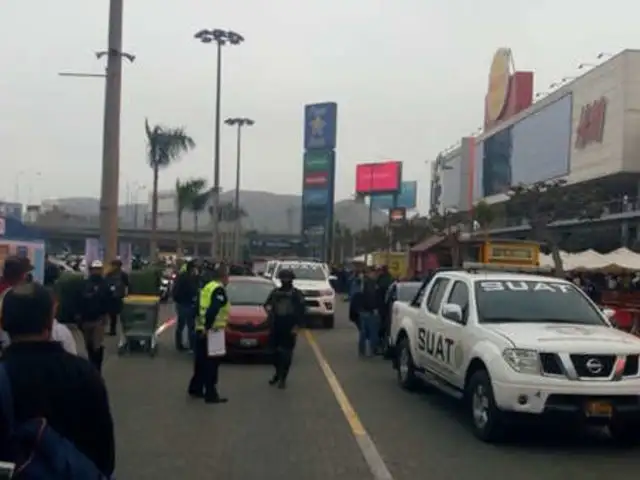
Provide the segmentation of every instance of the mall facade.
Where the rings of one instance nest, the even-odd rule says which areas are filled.
[[[640,51],[625,50],[538,100],[533,102],[533,72],[513,72],[510,49],[500,49],[495,55],[490,71],[488,90],[485,100],[485,128],[479,136],[462,138],[459,147],[439,155],[432,165],[431,206],[442,212],[446,210],[467,211],[481,198],[492,204],[505,201],[511,186],[563,178],[571,185],[597,184],[611,200],[622,199],[633,204],[640,195]]]

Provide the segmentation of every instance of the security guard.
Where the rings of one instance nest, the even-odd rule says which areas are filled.
[[[208,355],[207,332],[212,329],[216,330],[225,328],[227,324],[231,305],[226,294],[225,287],[228,282],[228,276],[223,266],[202,273],[208,277],[207,282],[200,292],[199,299],[198,314],[195,321],[195,331],[196,335],[194,357],[194,370],[188,389],[189,395],[195,398],[204,398],[206,403],[226,403],[228,399],[220,396],[217,389],[218,373],[221,357]]]
[[[89,277],[83,281],[78,307],[79,325],[84,337],[84,341],[89,361],[100,371],[102,366],[104,354],[104,344],[105,328],[110,307],[110,294],[108,285],[103,276],[103,263],[99,260],[94,260],[89,267]]]
[[[302,292],[293,286],[294,274],[292,270],[284,269],[277,274],[282,285],[271,292],[265,303],[265,308],[271,320],[270,345],[273,350],[273,363],[275,370],[274,377],[269,381],[269,385],[277,385],[281,389],[286,388],[286,382],[292,361],[293,351],[295,347],[298,328],[304,322],[305,310],[305,301]]]

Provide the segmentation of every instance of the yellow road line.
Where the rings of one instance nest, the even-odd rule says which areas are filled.
[[[310,345],[320,366],[339,405],[344,414],[349,425],[354,435],[366,435],[366,431],[352,405],[341,386],[338,380],[320,349],[311,332],[306,329],[305,334],[306,338]]]
[[[329,385],[334,396],[342,411],[363,455],[364,459],[371,471],[372,475],[375,480],[393,480],[393,478],[371,438],[364,427],[359,417],[337,378],[321,350],[313,335],[309,330],[305,330],[304,334]]]

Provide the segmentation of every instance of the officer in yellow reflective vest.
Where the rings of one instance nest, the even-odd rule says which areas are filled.
[[[189,396],[196,398],[204,398],[206,403],[226,403],[228,399],[220,396],[217,389],[218,373],[221,357],[208,355],[207,332],[212,329],[225,329],[229,317],[230,305],[225,288],[228,278],[224,265],[206,272],[202,273],[208,276],[207,281],[200,292],[198,306],[198,314],[195,321],[195,333],[194,370],[188,389]]]

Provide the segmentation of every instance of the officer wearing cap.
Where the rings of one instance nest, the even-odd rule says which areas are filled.
[[[103,263],[99,260],[95,260],[89,266],[89,274],[82,285],[78,308],[79,325],[83,335],[89,361],[100,371],[102,366],[104,355],[104,344],[105,328],[110,308],[110,302],[111,298],[108,284],[103,276]]]
[[[228,399],[220,396],[217,388],[219,368],[221,357],[208,355],[207,334],[210,330],[224,330],[228,322],[230,309],[231,306],[226,293],[225,287],[228,282],[227,270],[222,264],[215,268],[203,271],[205,283],[200,292],[197,313],[195,321],[194,365],[193,374],[188,387],[188,392],[191,397],[198,398],[204,398],[205,402],[213,404],[226,403]]]
[[[305,301],[302,292],[293,286],[294,272],[288,269],[282,269],[277,273],[282,286],[274,289],[267,299],[264,306],[271,320],[270,345],[273,351],[273,364],[276,371],[268,384],[275,385],[282,389],[286,388],[287,377],[291,366],[293,353],[295,346],[298,329],[304,321],[305,311]]]

